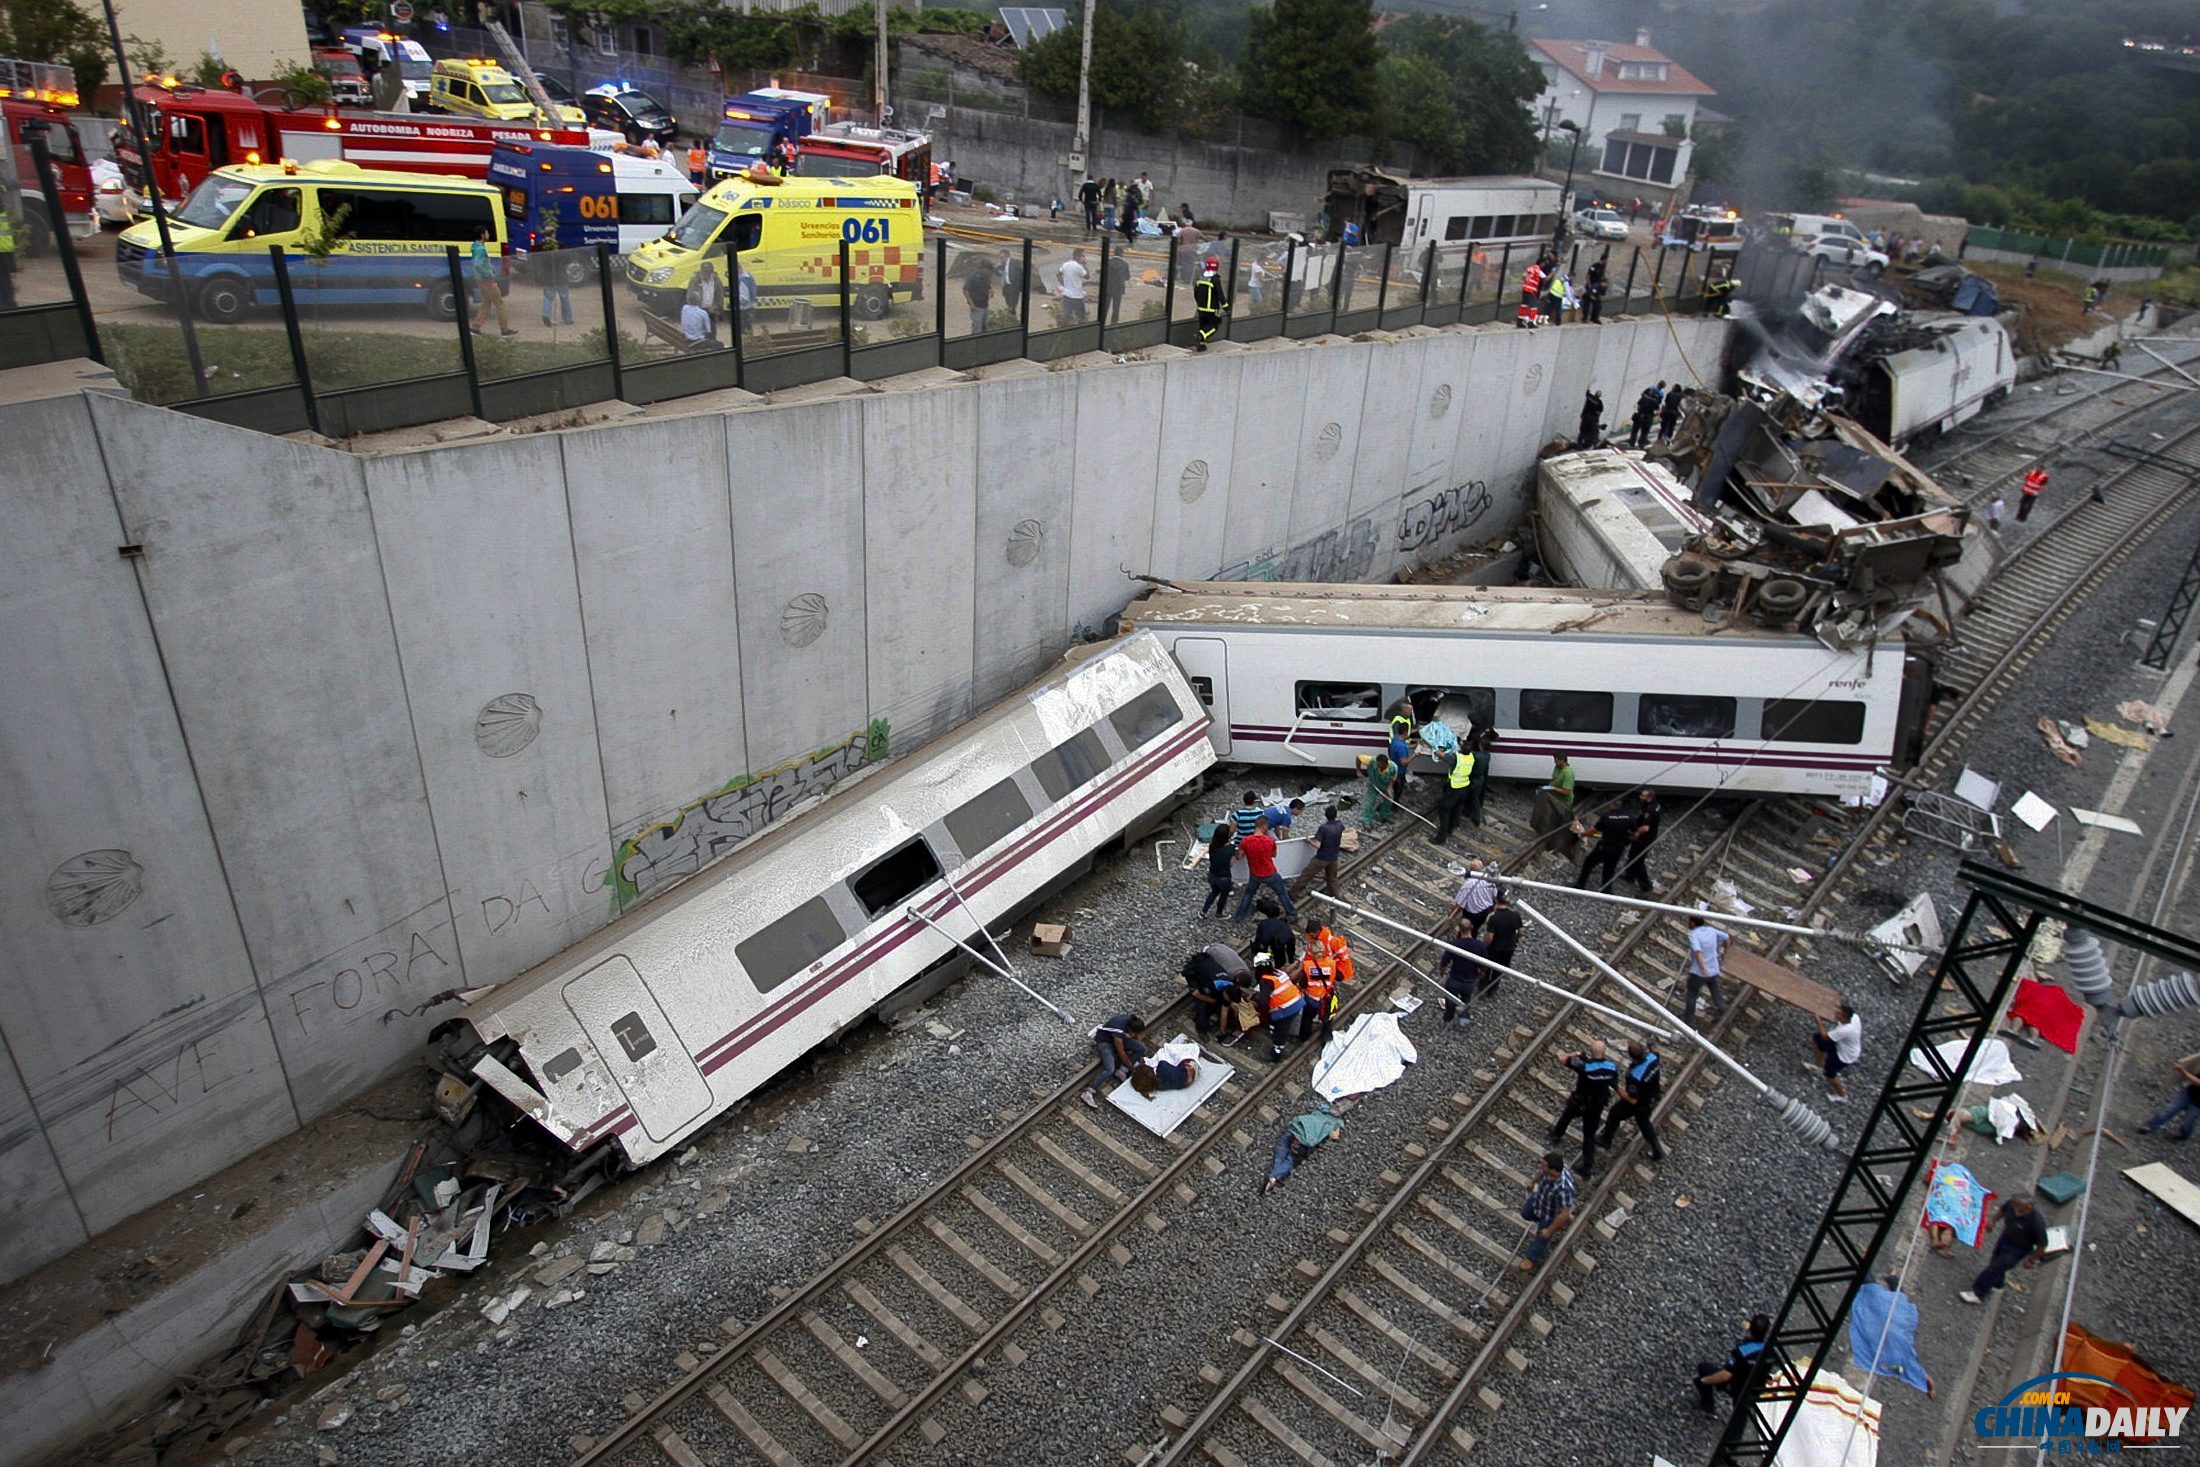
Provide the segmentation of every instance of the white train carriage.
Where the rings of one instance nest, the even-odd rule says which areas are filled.
[[[1347,769],[1386,742],[1385,711],[1403,696],[1457,728],[1494,724],[1500,734],[1491,771],[1497,777],[1545,779],[1554,754],[1566,754],[1583,782],[1769,793],[1864,794],[1879,766],[1906,762],[1930,683],[1923,663],[1894,648],[1834,652],[1808,636],[1740,627],[1717,631],[1661,595],[1532,588],[1174,583],[1132,603],[1124,619],[1168,646],[1208,709],[1215,752],[1234,761]]]
[[[573,948],[478,998],[444,1041],[446,1068],[476,1077],[576,1153],[610,1144],[635,1166],[661,1155],[776,1073],[957,951],[955,938],[985,948],[980,928],[1012,917],[1120,838],[1142,833],[1177,791],[1216,762],[1202,707],[1155,637],[1136,635],[1074,651],[1057,671],[918,752],[857,780]]]
[[[2008,393],[2016,381],[2016,364],[2006,327],[1996,319],[1920,313],[1935,322],[1935,338],[1926,344],[1890,354],[1868,364],[1853,415],[1878,437],[1897,448],[1907,447],[1921,438],[1956,428]]]

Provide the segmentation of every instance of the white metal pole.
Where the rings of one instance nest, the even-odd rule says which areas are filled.
[[[1502,882],[1508,887],[1516,887],[1587,899],[1641,910],[1662,912],[1691,917],[1709,916],[1738,925],[1808,937],[1834,940],[1886,950],[1913,952],[1935,957],[1940,955],[1939,949],[1879,939],[1868,934],[1859,934],[1735,915],[1722,910],[1657,902],[1570,886],[1542,882],[1516,876],[1505,876]]]
[[[889,60],[886,0],[877,0],[874,69],[874,110],[877,127],[884,129],[888,121],[887,98],[887,84]]]
[[[1077,116],[1071,154],[1062,171],[1062,184],[1058,194],[1066,203],[1075,202],[1082,206],[1076,192],[1081,182],[1078,175],[1092,167],[1089,155],[1090,131],[1090,74],[1094,40],[1095,0],[1084,0],[1081,28]]]

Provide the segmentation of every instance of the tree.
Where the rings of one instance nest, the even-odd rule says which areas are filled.
[[[1379,71],[1384,136],[1414,144],[1426,172],[1481,174],[1523,171],[1533,164],[1537,133],[1528,105],[1543,87],[1543,75],[1515,35],[1469,21],[1419,14],[1390,25],[1381,35],[1384,56]]]
[[[1093,104],[1103,110],[1128,114],[1142,131],[1166,131],[1178,122],[1189,84],[1185,32],[1151,5],[1096,4],[1090,84]],[[1021,64],[1024,81],[1036,94],[1073,103],[1077,95],[1082,36],[1081,21],[1050,34],[1024,51]]]
[[[23,60],[67,64],[74,70],[79,93],[86,98],[106,79],[108,64],[103,50],[107,42],[101,25],[93,16],[69,0],[0,0],[0,54]]]
[[[1273,5],[1257,7],[1250,13],[1248,37],[1240,63],[1244,100],[1250,112],[1281,124],[1302,140],[1339,138],[1369,131],[1375,120],[1380,49],[1373,30],[1371,0],[1274,0]]]

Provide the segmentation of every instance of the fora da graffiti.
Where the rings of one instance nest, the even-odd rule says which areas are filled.
[[[1264,552],[1220,569],[1210,579],[1225,581],[1358,581],[1373,569],[1377,540],[1374,518],[1363,517],[1337,529],[1331,530],[1279,552]]]
[[[612,892],[617,909],[696,872],[727,851],[806,802],[830,790],[840,780],[889,753],[889,723],[881,717],[840,742],[759,773],[741,775],[722,788],[682,808],[674,817],[617,845],[612,861]]]
[[[1474,480],[1430,494],[1410,494],[1402,503],[1396,546],[1401,553],[1416,552],[1473,527],[1488,513],[1493,501],[1485,481]]]

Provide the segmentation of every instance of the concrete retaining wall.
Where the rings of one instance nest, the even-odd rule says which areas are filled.
[[[466,444],[377,459],[303,446],[113,398],[84,396],[0,409],[14,509],[0,560],[0,825],[14,833],[20,876],[0,890],[0,1274],[11,1279],[337,1105],[405,1060],[460,989],[507,980],[677,880],[865,761],[914,746],[1005,693],[1124,607],[1139,575],[1368,580],[1503,531],[1522,515],[1535,448],[1574,427],[1583,389],[1599,383],[1615,419],[1645,381],[1716,363],[1722,323],[1646,321],[1544,330],[1417,330],[1398,340],[1288,344]]]

